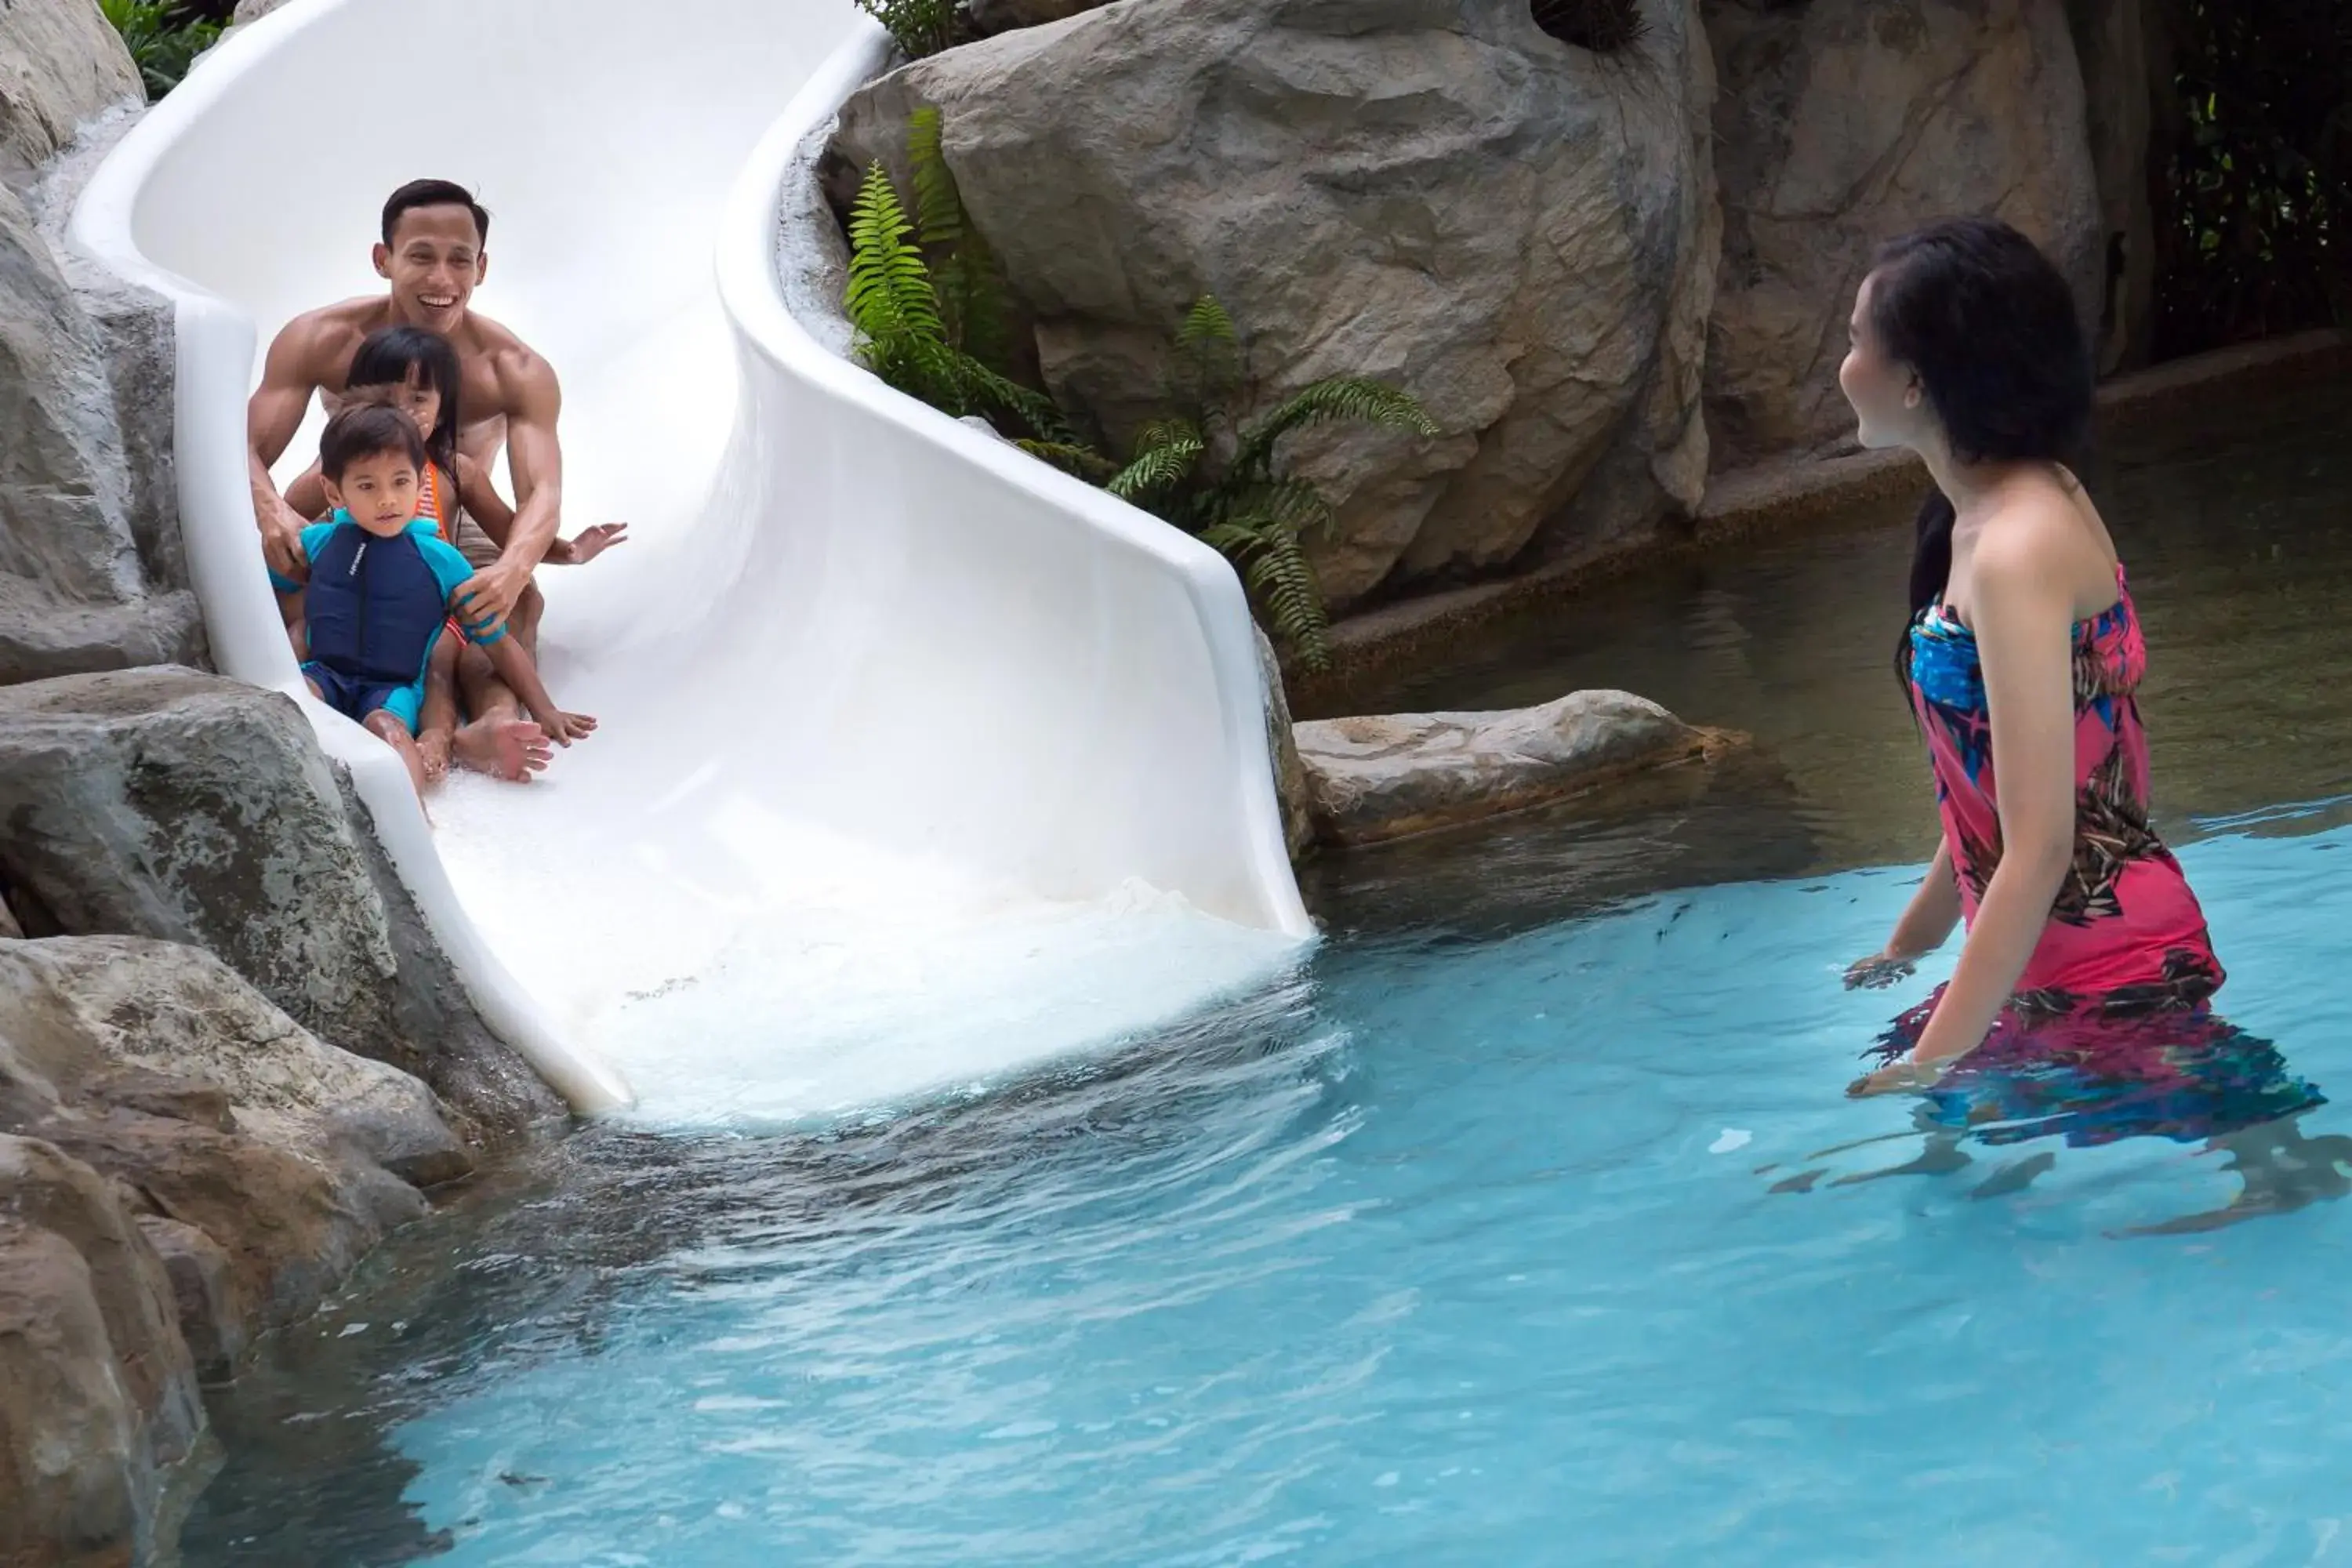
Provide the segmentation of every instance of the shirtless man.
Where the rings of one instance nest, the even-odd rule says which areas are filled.
[[[461,364],[459,452],[487,471],[503,444],[515,491],[515,513],[501,549],[469,518],[461,518],[453,542],[478,570],[456,596],[461,617],[484,633],[505,625],[531,587],[531,574],[555,540],[561,508],[561,457],[555,430],[562,400],[553,370],[509,331],[469,310],[470,298],[486,275],[488,214],[463,186],[425,179],[400,187],[386,203],[373,266],[390,284],[388,296],[362,297],[306,313],[291,321],[272,342],[248,410],[248,457],[255,515],[270,568],[290,578],[300,571],[299,536],[307,522],[278,492],[269,471],[295,435],[316,392],[331,414],[340,406],[352,358],[369,332],[398,323],[430,329],[450,341]],[[524,717],[518,698],[485,667],[461,674],[474,718],[454,737],[457,760],[477,770],[520,781],[548,765],[552,750],[541,730]]]

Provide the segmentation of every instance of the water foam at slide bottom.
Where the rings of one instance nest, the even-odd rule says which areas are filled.
[[[456,777],[436,805],[441,847],[462,898],[510,968],[583,1045],[621,1069],[639,1096],[631,1118],[662,1128],[776,1125],[887,1105],[929,1092],[986,1087],[1015,1070],[1117,1041],[1269,980],[1307,955],[1297,939],[1225,921],[1139,882],[1087,904],[1044,901],[994,889],[945,866],[845,841],[819,828],[744,812],[726,826],[747,865],[781,868],[768,883],[719,889],[663,864],[658,847],[572,845],[556,879],[542,817],[564,779],[524,789]]]

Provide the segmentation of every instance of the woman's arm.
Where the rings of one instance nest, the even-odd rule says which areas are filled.
[[[1846,984],[1849,988],[1878,988],[1909,974],[1916,960],[1937,950],[1948,940],[1962,911],[1949,845],[1940,841],[1935,858],[1885,947],[1877,953],[1859,961],[1847,971]]]
[[[1973,570],[1976,634],[1986,685],[2002,848],[1954,974],[1908,1061],[1940,1068],[1976,1049],[2010,998],[2049,921],[2053,902],[2071,865],[2075,822],[2072,648],[2073,603],[2062,573],[2053,569],[2049,532],[2036,520],[1980,542]]]

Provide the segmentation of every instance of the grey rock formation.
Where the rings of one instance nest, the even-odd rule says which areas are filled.
[[[307,1028],[341,1047],[424,1079],[476,1132],[511,1131],[558,1110],[546,1089],[470,1015],[421,921],[354,814],[297,707],[282,697],[185,669],[169,668],[82,676],[0,689],[0,868],[19,916],[36,935],[140,935],[206,948]]]
[[[329,1046],[288,1016],[211,955],[188,947],[139,939],[97,937],[0,943],[0,995],[8,996],[16,1052],[65,1099],[96,1095],[110,1104],[255,1135],[333,1158],[347,1150],[421,1187],[468,1175],[472,1160],[444,1122],[430,1089],[400,1069]]]
[[[1254,626],[1262,688],[1266,712],[1268,742],[1286,847],[1294,861],[1310,847],[1316,835],[1308,783],[1297,746],[1279,656],[1264,630]]]
[[[55,243],[68,203],[45,194],[37,201],[53,221],[40,226],[26,203],[86,128],[144,101],[138,75],[121,41],[92,0],[14,0],[0,8],[0,427],[8,437],[0,446],[0,683],[80,671],[203,658],[201,625],[180,558],[168,456],[171,392],[169,325],[156,308],[132,313],[119,285],[80,299],[81,269],[69,279]]]
[[[177,1328],[172,1284],[163,1263],[120,1202],[120,1189],[47,1142],[0,1133],[0,1563],[38,1564],[114,1564],[143,1560],[155,1542],[157,1515],[172,1467],[187,1458],[205,1426],[193,1365]]]
[[[415,1184],[466,1175],[472,1166],[425,1086],[391,1068],[334,1049],[310,1035],[211,956],[188,947],[126,939],[82,938],[0,943],[0,1131],[37,1137],[129,1185],[131,1206],[165,1265],[178,1319],[205,1371],[222,1373],[252,1333],[302,1317],[389,1230],[426,1212]]]
[[[93,173],[141,117],[138,106],[126,103],[86,124],[77,141],[47,164],[32,204],[42,237],[89,327],[112,393],[114,418],[127,474],[128,520],[151,597],[166,601],[156,607],[182,650],[173,656],[178,662],[201,663],[202,628],[192,592],[180,531],[173,449],[176,368],[174,309],[163,297],[127,281],[72,248],[66,233],[74,205]]]
[[[2100,321],[2105,245],[2085,119],[2084,87],[2063,0],[1817,0],[1795,8],[1764,0],[1706,0],[1706,22],[1717,59],[1717,163],[1725,216],[1723,254],[1706,371],[1707,418],[1719,462],[1741,462],[1789,448],[1831,444],[1851,434],[1852,416],[1835,383],[1852,301],[1877,243],[1937,216],[1975,213],[1998,215],[2036,239],[2074,282],[2088,326]]]
[[[1706,446],[1697,414],[1700,348],[1714,282],[1709,154],[1712,63],[1692,0],[1648,0],[1646,33],[1631,50],[1601,58],[1540,32],[1518,0],[1189,0],[1118,5],[988,39],[907,67],[862,90],[845,110],[828,176],[836,204],[872,158],[902,163],[904,122],[920,102],[942,109],[946,161],[1034,322],[1042,371],[1057,395],[1123,443],[1171,400],[1171,335],[1193,299],[1213,292],[1244,330],[1252,410],[1328,374],[1372,374],[1410,389],[1445,434],[1434,440],[1349,424],[1320,427],[1293,442],[1296,471],[1319,484],[1338,510],[1330,537],[1310,541],[1327,595],[1342,605],[1378,586],[1500,569],[1535,547],[1561,552],[1638,533],[1698,498]]]
[[[1622,691],[1576,692],[1548,704],[1527,710],[1354,717],[1302,723],[1295,728],[1319,834],[1339,843],[1369,843],[1518,810],[1597,789],[1640,772],[1701,757],[1720,739],[1685,725],[1659,705]]]
[[[8,433],[0,448],[0,682],[201,657],[194,601],[185,594],[151,595],[134,531],[135,500],[106,355],[96,329],[79,307],[23,202],[0,187],[0,427]]]
[[[0,184],[22,186],[41,165],[72,141],[79,125],[126,98],[144,101],[142,80],[126,47],[94,0],[11,0],[0,8]]]

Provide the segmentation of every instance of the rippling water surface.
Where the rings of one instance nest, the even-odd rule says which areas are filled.
[[[1202,1017],[1045,1072],[895,1110],[754,1136],[594,1130],[488,1182],[439,1220],[395,1239],[320,1321],[283,1337],[219,1408],[233,1457],[189,1528],[190,1563],[547,1564],[1875,1563],[2315,1563],[2351,1554],[2352,1331],[2345,1304],[2352,1126],[2336,1103],[2212,1142],[2189,1106],[2170,1132],[2094,1147],[1924,1131],[1910,1101],[1843,1100],[1860,1051],[1937,973],[1889,994],[1843,993],[1839,970],[1884,938],[1911,875],[1869,866],[1925,852],[1925,777],[1885,674],[1885,597],[1901,547],[1864,533],[1734,562],[1601,651],[1477,650],[1430,690],[1464,703],[1549,696],[1601,670],[1764,742],[1748,771],[1667,784],[1609,818],[1544,816],[1327,863],[1310,879],[1332,938],[1286,977]],[[2284,415],[2124,480],[2181,515],[2293,518],[2305,570],[2275,563],[2259,531],[2177,536],[2107,499],[2148,608],[2159,790],[2232,974],[2221,1008],[2325,1096],[2352,1085],[2342,785],[2352,718],[2333,591],[2352,550],[2297,486],[2352,493],[2343,464]]]
[[[2153,1137],[2096,1149],[1929,1143],[1904,1103],[1842,1100],[1856,1053],[1906,994],[1843,993],[1835,961],[1874,944],[1906,894],[1902,877],[1871,872],[1678,893],[1518,933],[1371,938],[1339,945],[1274,992],[1079,1069],[867,1126],[754,1140],[588,1134],[556,1171],[408,1241],[246,1394],[245,1421],[297,1418],[276,1436],[231,1434],[244,1458],[207,1500],[198,1561],[519,1563],[1476,1562],[2040,1563],[2312,1560],[2348,1510],[2341,1454],[2352,1369],[2344,1301],[2352,1143],[2333,1105],[2228,1150]],[[2219,838],[2189,854],[2233,969],[2230,1012],[2326,1091],[2352,1071],[2339,959],[2318,932],[2345,927],[2344,829],[2307,838]],[[2250,1197],[2270,1209],[2255,1223],[2135,1239],[2121,1233],[2226,1213]]]

